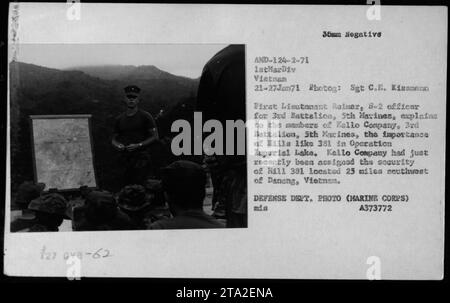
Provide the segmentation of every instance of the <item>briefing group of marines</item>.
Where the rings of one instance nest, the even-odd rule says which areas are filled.
[[[69,209],[68,203],[62,195],[55,193],[42,194],[44,186],[25,183],[18,189],[22,207],[27,210],[31,217],[26,223],[22,217],[11,223],[11,231],[57,231],[64,218],[71,218],[73,230],[112,230],[210,228],[235,227],[247,227],[246,157],[242,156],[217,155],[204,157],[203,163],[181,160],[175,161],[167,165],[152,158],[152,149],[160,143],[157,126],[151,114],[139,108],[141,90],[136,84],[124,87],[124,102],[127,110],[116,118],[111,143],[120,155],[120,163],[124,168],[121,182],[122,188],[119,193],[113,194],[106,191],[79,188],[83,206]],[[202,112],[206,119],[215,119],[220,121],[241,119],[245,122],[245,57],[243,45],[230,45],[215,55],[204,67],[199,85],[196,110]],[[212,199],[215,211],[211,217],[203,210],[208,172],[211,177],[214,190]]]

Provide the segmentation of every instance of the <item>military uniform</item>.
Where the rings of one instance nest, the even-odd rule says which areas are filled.
[[[150,135],[149,130],[156,128],[156,124],[151,114],[143,110],[139,109],[132,116],[128,116],[127,113],[123,113],[116,117],[114,128],[114,132],[117,141],[126,146],[132,144],[139,144],[146,140]],[[124,150],[120,152],[119,158],[119,162],[123,164],[124,168],[122,174],[122,186],[133,184],[143,184],[147,177],[154,174],[153,169],[150,152],[148,147],[141,147],[133,151]],[[124,90],[127,95],[132,95],[138,98],[140,90],[136,85],[126,86]]]
[[[222,178],[217,191],[217,205],[223,205],[225,209],[227,222],[227,227],[247,227],[247,177],[246,166],[242,164],[238,164],[225,169],[219,173]]]
[[[148,130],[156,127],[155,122],[149,113],[139,109],[135,115],[129,117],[124,113],[117,117],[116,119],[114,131],[118,136],[118,141],[125,145],[134,144],[138,144],[145,140],[149,135]],[[123,185],[134,184],[142,184],[148,176],[152,174],[152,166],[150,153],[148,148],[142,147],[134,151],[127,151],[125,150],[120,153],[120,162],[123,163],[125,168],[123,172]]]

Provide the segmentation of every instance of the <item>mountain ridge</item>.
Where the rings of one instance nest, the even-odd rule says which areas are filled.
[[[192,80],[196,80],[197,79],[184,76],[176,75],[163,70],[154,65],[122,65],[107,64],[103,65],[96,65],[76,66],[68,68],[62,69],[68,71],[81,71],[91,76],[92,76],[107,80],[115,80],[123,78],[132,79],[145,79],[149,80],[156,79],[171,79],[180,78]]]

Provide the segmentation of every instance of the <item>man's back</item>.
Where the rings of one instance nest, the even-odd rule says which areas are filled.
[[[194,210],[192,211],[186,211],[181,214],[174,217],[170,219],[165,219],[159,220],[153,223],[149,227],[149,229],[188,229],[211,228],[224,228],[225,225],[213,217],[208,215],[200,210]]]

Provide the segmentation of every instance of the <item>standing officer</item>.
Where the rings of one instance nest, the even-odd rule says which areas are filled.
[[[128,109],[116,118],[112,140],[112,144],[121,154],[121,159],[125,166],[125,171],[123,175],[122,187],[129,184],[143,184],[148,176],[152,171],[150,155],[147,148],[158,139],[158,132],[153,117],[147,112],[138,108],[140,92],[140,88],[135,85],[131,85],[124,88],[125,96],[124,102]]]

